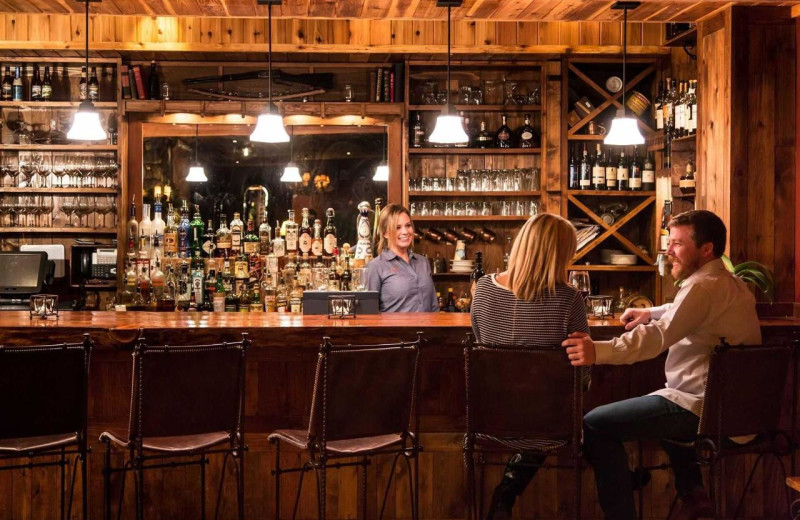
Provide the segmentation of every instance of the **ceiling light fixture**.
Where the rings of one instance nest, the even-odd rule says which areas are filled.
[[[300,175],[299,168],[293,161],[293,139],[290,139],[290,159],[284,170],[283,174],[280,179],[281,182],[294,183],[302,182],[302,178]],[[292,136],[293,138],[294,128],[292,125]]]
[[[289,136],[286,132],[283,122],[283,118],[278,114],[272,114],[272,5],[281,5],[282,0],[257,0],[258,5],[268,5],[268,100],[266,112],[258,116],[256,126],[250,136],[251,141],[269,143],[281,143],[289,141]]]
[[[435,127],[429,138],[429,142],[440,144],[451,144],[464,143],[469,141],[469,137],[464,130],[462,120],[460,116],[453,114],[450,98],[451,55],[451,6],[460,7],[463,0],[437,0],[437,7],[447,7],[447,81],[446,85],[447,95],[447,101],[444,113],[438,116]]]
[[[646,142],[640,131],[638,125],[638,120],[634,117],[626,117],[625,93],[627,89],[626,76],[627,36],[627,15],[628,9],[636,9],[642,2],[634,1],[617,1],[611,8],[611,9],[624,11],[623,20],[623,74],[622,97],[622,107],[618,109],[617,115],[612,121],[611,127],[607,135],[604,140],[604,144],[621,146],[640,145]]]
[[[208,180],[203,167],[199,162],[198,157],[198,131],[199,125],[195,125],[194,160],[193,164],[190,167],[186,179],[187,182],[206,182]]]
[[[80,103],[77,111],[74,116],[72,125],[67,134],[67,138],[71,140],[86,141],[97,141],[107,139],[107,135],[100,122],[100,117],[88,95],[88,90],[86,99]],[[85,64],[87,76],[89,72],[89,4],[90,0],[85,0]],[[91,0],[99,2],[101,0]]]

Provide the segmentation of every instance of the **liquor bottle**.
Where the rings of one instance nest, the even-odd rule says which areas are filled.
[[[530,114],[525,114],[524,124],[519,133],[520,148],[539,148],[539,141],[535,131],[531,124],[531,118]]]
[[[620,155],[619,163],[617,171],[617,185],[619,190],[627,190],[629,186],[629,175],[630,171],[628,163],[626,160],[624,151],[622,151]]]
[[[191,249],[190,234],[190,226],[189,213],[186,200],[184,198],[182,205],[178,227],[178,255],[182,258],[189,258]]]
[[[299,230],[298,245],[301,253],[306,254],[311,251],[312,239],[312,230],[309,224],[309,212],[307,208],[302,208],[302,222]]]
[[[605,190],[605,165],[602,158],[602,153],[601,146],[598,142],[596,145],[596,153],[594,163],[592,169],[592,188],[595,190]]]
[[[618,190],[618,161],[614,161],[610,155],[607,157],[605,173],[606,177],[606,190]]]
[[[509,148],[513,147],[513,136],[512,132],[510,128],[507,124],[507,117],[504,113],[501,117],[502,117],[502,124],[498,129],[496,133],[496,137],[495,142],[497,148]]]
[[[2,88],[0,91],[0,100],[5,101],[11,101],[13,98],[13,79],[10,70],[10,66],[5,66],[5,73],[2,79]]]
[[[665,251],[668,247],[668,236],[669,234],[668,225],[672,217],[672,200],[666,199],[662,210],[662,214],[660,236],[660,250]]]
[[[695,167],[693,157],[691,157],[687,163],[684,175],[682,175],[679,181],[679,188],[682,193],[687,195],[694,194],[696,189]]]
[[[161,263],[160,258],[155,260],[154,267],[151,274],[151,280],[153,297],[157,302],[162,299],[165,290],[166,278],[164,273],[161,268]]]
[[[569,164],[568,168],[569,176],[569,190],[576,190],[580,189],[580,177],[578,164],[574,154],[571,153],[569,159]]]
[[[412,135],[412,148],[421,148],[425,146],[425,135],[426,131],[423,123],[421,117],[421,113],[417,111],[416,115],[416,119],[413,126]]]
[[[120,302],[125,305],[128,306],[132,305],[135,299],[137,288],[137,274],[135,270],[135,264],[131,262],[127,262],[126,271],[124,281],[124,285],[120,295]]]
[[[87,99],[88,91],[88,87],[87,70],[85,66],[81,70],[81,75],[79,85],[79,100],[83,101]]]
[[[189,264],[184,260],[180,266],[180,272],[178,275],[178,285],[176,301],[176,307],[183,311],[188,310],[192,294],[192,284],[189,272]]]
[[[455,299],[452,286],[448,289],[448,297],[446,307],[446,312],[457,312],[457,309],[455,303]]]
[[[327,286],[328,291],[339,291],[341,287],[340,284],[340,276],[337,270],[336,262],[332,259],[330,263],[328,279]]]
[[[293,286],[290,293],[289,298],[289,312],[296,314],[302,314],[302,290],[296,274],[295,276]]]
[[[379,220],[381,209],[383,205],[383,198],[375,198],[375,205],[373,213],[374,217],[373,221],[372,236],[372,242],[376,247],[379,242],[380,237],[379,224]]]
[[[148,271],[147,267],[143,266],[141,268],[137,283],[138,283],[139,293],[141,295],[143,302],[147,302],[150,300],[152,288],[152,284],[150,276],[148,275]]]
[[[92,67],[90,77],[88,83],[88,99],[94,102],[99,100],[99,83],[97,74],[96,67]]]
[[[154,218],[152,222],[153,238],[158,238],[163,246],[165,227],[165,223],[162,217],[162,205],[160,201],[156,201],[154,204]]]
[[[322,232],[322,227],[320,219],[315,219],[314,223],[313,232],[312,244],[311,249],[311,254],[317,257],[322,255],[324,251],[323,239]]]
[[[215,251],[216,247],[215,240],[215,234],[213,228],[213,220],[209,218],[205,232],[202,236],[201,240],[202,246],[201,244],[202,251],[201,256],[204,258],[211,258],[215,256]]]
[[[239,212],[235,212],[233,220],[230,223],[231,245],[231,254],[238,255],[242,249],[242,243],[244,228],[244,223],[241,219]]]
[[[642,191],[642,171],[638,159],[636,147],[634,147],[633,157],[632,158],[630,168],[629,189],[635,191]]]
[[[153,237],[152,247],[150,255],[150,261],[151,265],[161,264],[163,256],[163,252],[161,246],[160,239],[156,236]],[[153,276],[151,273],[151,278]]]
[[[588,156],[588,152],[584,144],[583,155],[579,166],[580,174],[580,190],[587,190],[591,189],[591,167]]]
[[[150,271],[150,253],[143,249],[139,249],[136,258],[136,268],[137,274],[144,267],[149,274]]]
[[[655,167],[653,159],[651,154],[647,154],[644,163],[642,171],[642,189],[646,191],[651,191],[655,190]]]
[[[205,277],[204,284],[205,309],[209,311],[214,311],[214,295],[216,294],[217,280],[215,267],[210,268],[207,276]]]
[[[345,267],[340,277],[340,291],[351,291],[352,274],[350,268],[349,256],[345,256]]]
[[[480,125],[480,129],[478,134],[476,138],[476,144],[477,148],[483,149],[492,148],[494,147],[494,139],[487,129],[485,121],[481,121]]]
[[[260,225],[258,230],[259,248],[259,253],[262,255],[269,255],[271,248],[271,242],[272,228],[265,219]]]
[[[688,130],[690,136],[696,134],[697,128],[697,97],[696,92],[697,84],[697,80],[690,81],[689,92],[687,96],[687,113],[689,120]]]
[[[227,226],[226,219],[227,221],[227,215],[223,213],[220,217],[220,226],[216,233],[216,240],[215,238],[216,247],[215,251],[217,257],[228,258],[231,253],[232,240],[231,233]]]
[[[475,291],[475,287],[479,279],[484,276],[482,253],[479,251],[475,253],[475,266],[470,276],[471,282],[471,294],[474,295]]]
[[[683,81],[679,81],[677,85],[676,95],[673,100],[674,122],[674,126],[672,136],[674,138],[679,138],[683,136],[683,131],[684,125],[683,121],[684,107],[682,99],[683,93]]]
[[[247,226],[247,230],[243,240],[243,248],[244,254],[248,256],[253,255],[259,255],[260,245],[259,237],[255,233],[255,225],[253,219],[248,219]]]
[[[441,295],[441,292],[436,292],[437,301],[439,310],[439,312],[445,312],[444,301]]]
[[[369,256],[372,256],[372,244],[371,239],[372,233],[369,222],[368,217],[371,207],[368,201],[362,201],[358,206],[359,215],[357,218],[356,232],[357,236],[357,240],[354,257],[357,259],[365,259]]]
[[[42,85],[42,90],[41,95],[42,101],[51,101],[53,98],[53,91],[52,80],[50,72],[50,67],[46,65]]]
[[[276,290],[276,312],[281,313],[287,312],[288,298],[288,289],[285,282],[282,272],[279,277],[279,281]]]
[[[277,296],[276,291],[275,280],[271,274],[265,272],[261,285],[261,291],[263,298],[263,303],[265,312],[277,312],[276,303]]]
[[[286,243],[284,239],[280,234],[280,223],[276,222],[275,234],[276,234],[275,238],[273,239],[272,246],[274,256],[278,259],[283,258],[286,254]]]
[[[658,94],[653,104],[653,108],[654,112],[656,129],[658,131],[663,131],[664,125],[663,108],[664,98],[663,100],[664,93],[663,82],[659,81],[658,86]]]
[[[237,312],[239,308],[239,299],[233,290],[226,290],[225,295],[225,307],[224,305],[225,312]]]
[[[155,60],[152,60],[150,66],[150,72],[148,82],[148,95],[149,99],[155,100],[160,99],[160,83],[158,75],[157,68]]]
[[[285,222],[286,238],[285,237],[286,245],[286,251],[289,253],[296,253],[298,248],[298,226],[294,219],[295,218],[295,214],[294,210],[288,210],[289,219]]]
[[[175,223],[175,218],[171,202],[168,206],[167,217],[167,222],[164,231],[164,253],[166,257],[173,258],[178,256],[178,229]]]
[[[33,77],[31,81],[30,89],[30,101],[42,101],[42,83],[39,69],[39,65],[34,65]]]
[[[239,293],[239,298],[237,310],[239,312],[244,312],[249,313],[250,309],[250,305],[252,300],[252,294],[248,285],[250,284],[244,283]]]
[[[12,101],[24,101],[23,84],[21,76],[21,71],[19,65],[15,69],[15,75],[12,84]]]
[[[189,224],[190,234],[190,247],[193,258],[200,258],[204,257],[204,253],[203,249],[205,232],[204,228],[204,224],[202,220],[199,206],[196,203],[193,217]]]
[[[146,251],[150,257],[153,240],[153,224],[150,218],[150,204],[143,204],[142,219],[139,224],[139,246],[140,250]]]
[[[134,252],[138,250],[138,244],[140,235],[139,232],[139,225],[136,219],[135,194],[132,198],[130,208],[129,219],[127,224],[128,238],[129,244],[132,242],[134,245]]]
[[[157,303],[157,309],[161,311],[166,311],[170,312],[175,310],[178,292],[178,280],[176,274],[175,274],[173,265],[170,265],[165,280],[165,288],[161,299]]]
[[[330,256],[334,255],[334,251],[337,247],[338,243],[336,228],[334,222],[335,213],[333,208],[328,208],[326,211],[327,222],[324,231],[324,251],[326,255]]]
[[[204,310],[205,306],[205,276],[202,259],[196,258],[192,258],[191,282],[192,288],[192,294],[198,310]]]

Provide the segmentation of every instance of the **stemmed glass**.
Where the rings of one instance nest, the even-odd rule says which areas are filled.
[[[512,81],[506,80],[504,83],[505,97],[503,105],[515,105],[519,103],[516,96],[517,85],[518,85],[516,81]]]
[[[79,227],[89,227],[88,222],[88,217],[94,210],[94,206],[89,196],[78,196],[77,199],[77,211],[76,211],[79,216]],[[84,221],[83,217],[86,217],[86,222],[84,225]]]
[[[59,180],[59,187],[63,187],[63,178],[67,172],[67,168],[65,160],[65,155],[61,154],[53,157],[52,172],[55,178]]]
[[[102,223],[96,221],[96,225],[95,228],[98,229],[106,227],[106,216],[110,213],[112,209],[110,199],[112,197],[104,196],[95,199],[95,209],[98,214],[102,216]]]
[[[24,187],[30,187],[30,182],[32,178],[35,174],[35,167],[32,160],[32,157],[30,155],[23,157],[21,156],[19,160],[19,171],[21,178],[17,186]]]
[[[40,219],[40,225],[47,227],[52,227],[52,213],[54,205],[53,198],[52,196],[42,196],[40,201],[39,208],[41,216]]]
[[[585,304],[587,303],[587,298],[591,291],[590,279],[589,272],[585,270],[577,270],[575,271],[571,271],[569,275],[569,284],[571,285],[582,294]]]
[[[77,209],[77,203],[74,197],[64,197],[61,202],[61,210],[67,217],[67,221],[64,227],[73,227],[72,220],[72,216],[74,216]]]
[[[8,227],[13,227],[13,219],[12,214],[13,208],[12,195],[4,195],[0,200],[0,213],[8,214]]]

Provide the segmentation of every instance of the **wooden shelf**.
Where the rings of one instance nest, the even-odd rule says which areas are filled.
[[[629,266],[625,265],[586,265],[574,264],[569,266],[568,265],[568,270],[573,271],[581,270],[592,271],[615,272],[654,272],[657,270],[657,266],[653,266],[633,265]]]
[[[692,135],[680,137],[681,138],[675,138],[671,140],[671,143],[694,142],[692,143],[696,142],[697,136],[697,134],[692,134]]]
[[[568,135],[568,140],[583,141],[604,141],[606,135],[600,135],[578,134],[573,135]]]
[[[697,38],[697,29],[698,28],[694,27],[677,35],[672,38],[665,41],[664,46],[667,47],[682,47],[688,44],[696,44]]]
[[[27,193],[50,194],[69,194],[73,193],[80,194],[118,194],[119,190],[115,188],[86,188],[76,187],[72,188],[68,187],[49,187],[45,188],[27,187],[0,187],[0,193]]]
[[[117,151],[119,145],[112,145],[106,144],[102,145],[96,144],[89,145],[85,144],[33,144],[31,145],[0,145],[0,151],[34,151],[38,150],[59,151],[72,151],[76,152],[95,151]]]
[[[541,148],[488,148],[484,149],[478,148],[408,148],[409,155],[541,155]]]
[[[612,196],[616,197],[623,196],[634,196],[639,197],[655,195],[655,191],[640,191],[618,190],[568,190],[568,194],[579,196]]]
[[[84,285],[84,288],[90,290],[98,290],[107,289],[109,290],[118,288],[115,282],[114,283],[104,284],[88,284]],[[70,287],[76,289],[82,287],[78,284],[71,284]]]
[[[35,228],[25,227],[0,227],[0,233],[13,233],[20,234],[35,233],[40,234],[44,233],[51,234],[59,233],[80,234],[96,234],[117,235],[117,228],[102,228],[98,229],[92,228],[70,227]]]
[[[207,100],[124,100],[125,112],[166,113],[245,114],[258,115],[266,109],[267,99],[253,99],[246,101]],[[323,117],[327,117],[351,115],[355,116],[378,115],[403,115],[405,104],[387,102],[377,103],[349,102],[275,102],[280,114],[285,116],[294,115],[305,115]]]
[[[409,197],[435,197],[439,198],[456,197],[512,197],[535,196],[541,196],[542,192],[540,191],[454,191],[409,191]]]
[[[469,105],[453,105],[454,111],[473,112],[509,112],[518,113],[542,111],[542,105],[479,105],[471,104]],[[409,111],[422,111],[441,112],[446,109],[446,105],[409,105]]]
[[[424,216],[414,215],[411,220],[418,221],[498,221],[527,221],[531,216],[503,216],[499,215],[485,216]]]
[[[25,110],[32,109],[68,108],[78,108],[81,102],[77,101],[52,101],[46,102],[24,101],[0,101],[0,108],[9,108]],[[116,102],[102,101],[93,102],[94,107],[98,109],[115,109],[119,106]]]

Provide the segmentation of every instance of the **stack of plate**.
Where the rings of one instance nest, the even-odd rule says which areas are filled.
[[[451,272],[456,273],[471,273],[474,267],[474,260],[451,260]]]

